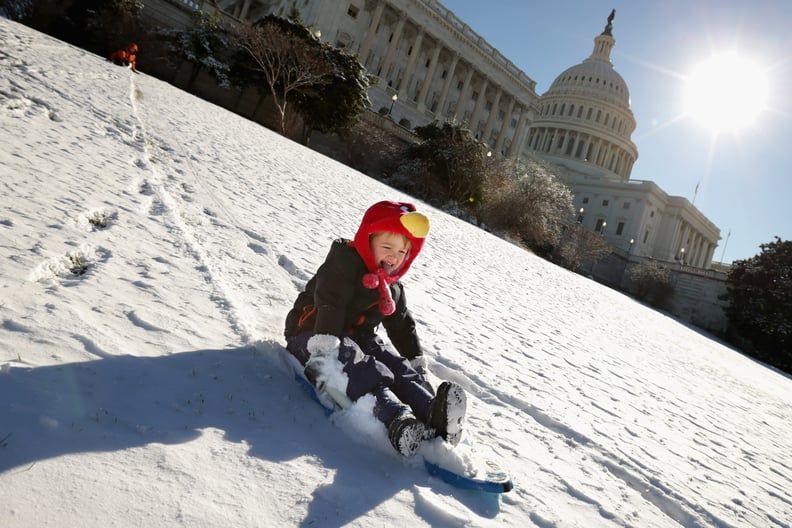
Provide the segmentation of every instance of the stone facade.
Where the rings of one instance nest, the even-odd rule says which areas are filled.
[[[143,6],[142,16],[146,20],[154,22],[155,24],[163,27],[186,28],[191,26],[192,22],[192,13],[205,7],[210,8],[209,2],[205,2],[201,0],[160,0],[155,2],[145,2]]]
[[[535,91],[535,82],[437,0],[357,0],[332,2],[312,0],[258,0],[222,0],[217,3],[228,13],[252,20],[265,13],[288,16],[293,4],[300,10],[303,23],[319,31],[323,40],[356,53],[368,71],[376,75],[380,81],[368,91],[374,111],[380,110],[409,127],[453,120],[467,122],[473,134],[500,155],[514,157],[521,155],[529,125],[535,113],[538,96]]]

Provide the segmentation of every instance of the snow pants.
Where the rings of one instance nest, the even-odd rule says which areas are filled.
[[[374,394],[376,401],[374,412],[375,416],[388,427],[394,419],[410,411],[422,422],[428,423],[433,396],[423,385],[422,376],[411,367],[409,361],[400,355],[377,334],[364,334],[352,336],[343,336],[339,348],[338,359],[343,365],[343,371],[348,375],[347,396],[354,401],[368,393]],[[287,349],[304,367],[310,357],[307,345],[309,340],[314,334],[310,332],[287,338]]]

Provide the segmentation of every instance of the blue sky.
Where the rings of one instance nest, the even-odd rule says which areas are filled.
[[[490,2],[463,0],[446,0],[441,2],[535,81],[538,95],[545,93],[557,75],[584,60],[592,53],[594,37],[603,31],[610,9],[616,9],[613,31],[616,44],[611,56],[615,68],[628,84],[637,127],[632,136],[640,154],[630,178],[657,182],[669,195],[683,196],[692,201],[698,183],[695,205],[720,228],[722,237],[713,260],[729,262],[754,256],[760,252],[759,245],[779,237],[792,240],[792,221],[786,211],[792,199],[792,146],[792,2],[788,0],[686,0],[556,0],[550,3],[521,0],[494,0]],[[711,57],[731,50],[758,65],[768,76],[767,108],[757,116],[753,124],[734,131],[714,132],[685,112],[685,85],[697,65]],[[734,84],[746,77],[744,72],[734,71]],[[729,114],[737,110],[724,102],[722,112]]]

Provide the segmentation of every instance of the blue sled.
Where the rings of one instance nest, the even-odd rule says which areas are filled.
[[[425,466],[429,474],[457,488],[498,494],[508,492],[513,489],[513,483],[506,473],[497,468],[493,464],[492,471],[487,471],[485,477],[481,478],[466,476],[453,472],[425,459],[424,461]]]

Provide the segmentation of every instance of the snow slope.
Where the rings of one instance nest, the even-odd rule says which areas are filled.
[[[499,497],[454,489],[378,447],[371,437],[344,434],[293,382],[280,359],[282,319],[297,293],[323,259],[333,237],[352,236],[365,209],[377,200],[408,197],[331,160],[146,75],[138,75],[0,17],[0,487],[0,515],[4,527],[340,526],[733,527],[792,527],[792,380],[693,329],[417,201],[433,222],[427,247],[404,280],[434,377],[458,381],[469,393],[469,436],[513,473],[515,491]]]

